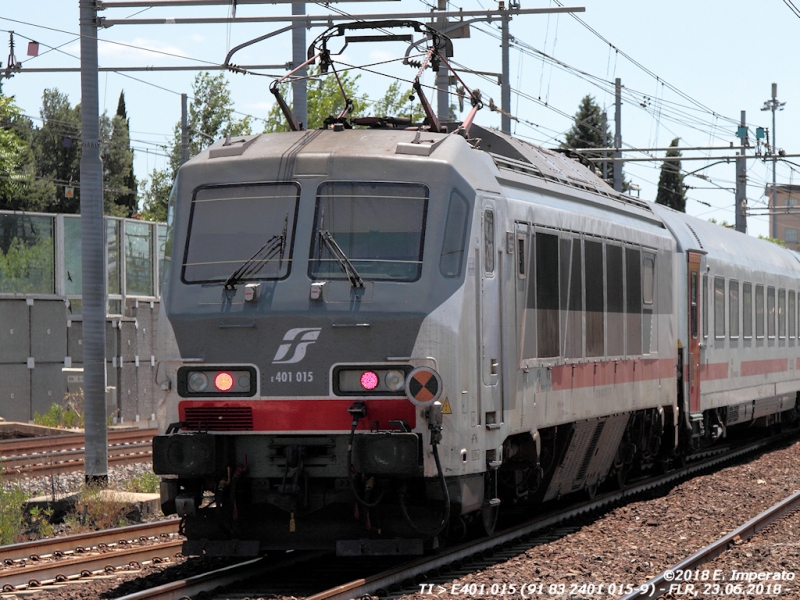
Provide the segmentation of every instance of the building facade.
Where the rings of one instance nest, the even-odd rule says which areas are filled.
[[[766,186],[765,194],[773,208],[770,212],[770,228],[771,236],[783,241],[788,248],[798,251],[798,232],[800,232],[800,185],[783,184],[774,186],[775,199],[773,204],[773,185]]]

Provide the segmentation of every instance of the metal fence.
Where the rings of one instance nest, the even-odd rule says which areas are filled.
[[[80,216],[0,211],[0,382],[0,417],[24,422],[32,420],[35,412],[45,413],[53,402],[63,403],[67,390],[63,368],[82,367],[81,236]],[[106,340],[107,382],[109,389],[109,417],[124,421],[148,420],[155,411],[154,348],[160,290],[160,274],[163,268],[167,229],[165,224],[106,217],[105,240],[106,283],[108,292]]]

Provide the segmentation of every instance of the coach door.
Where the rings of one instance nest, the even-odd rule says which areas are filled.
[[[502,422],[502,396],[501,357],[502,339],[501,316],[501,278],[502,266],[499,259],[500,227],[501,221],[496,200],[492,198],[483,198],[481,204],[481,245],[479,249],[480,257],[480,310],[481,384],[481,420],[488,426]]]
[[[687,372],[689,392],[689,406],[690,412],[696,412],[700,410],[700,354],[701,342],[700,325],[702,317],[701,312],[702,305],[701,298],[701,267],[702,255],[697,252],[688,252],[688,323],[689,327],[688,336],[688,354],[687,358],[688,366]]]

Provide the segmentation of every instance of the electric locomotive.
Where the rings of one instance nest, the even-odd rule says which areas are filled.
[[[168,255],[158,332],[161,434],[154,439],[154,469],[161,477],[162,509],[182,516],[186,553],[255,555],[273,549],[323,548],[342,554],[418,554],[471,526],[491,533],[504,504],[549,502],[579,491],[593,495],[602,483],[622,484],[630,470],[661,467],[728,434],[729,429],[794,421],[799,378],[796,371],[798,259],[789,251],[613,191],[587,163],[472,123],[481,96],[471,91],[474,110],[463,124],[439,124],[426,102],[427,124],[414,126],[400,119],[350,120],[343,113],[318,130],[244,136],[219,141],[181,167],[171,196]],[[432,36],[428,60],[447,47]]]

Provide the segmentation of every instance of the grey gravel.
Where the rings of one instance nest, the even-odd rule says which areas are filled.
[[[60,496],[80,491],[86,477],[83,470],[69,473],[59,474],[51,476],[47,475],[6,481],[2,484],[6,487],[13,486],[18,486],[30,497],[55,494]],[[146,472],[152,472],[152,462],[144,462],[130,465],[122,465],[109,467],[109,483],[112,488],[122,487],[122,484],[136,476]]]

